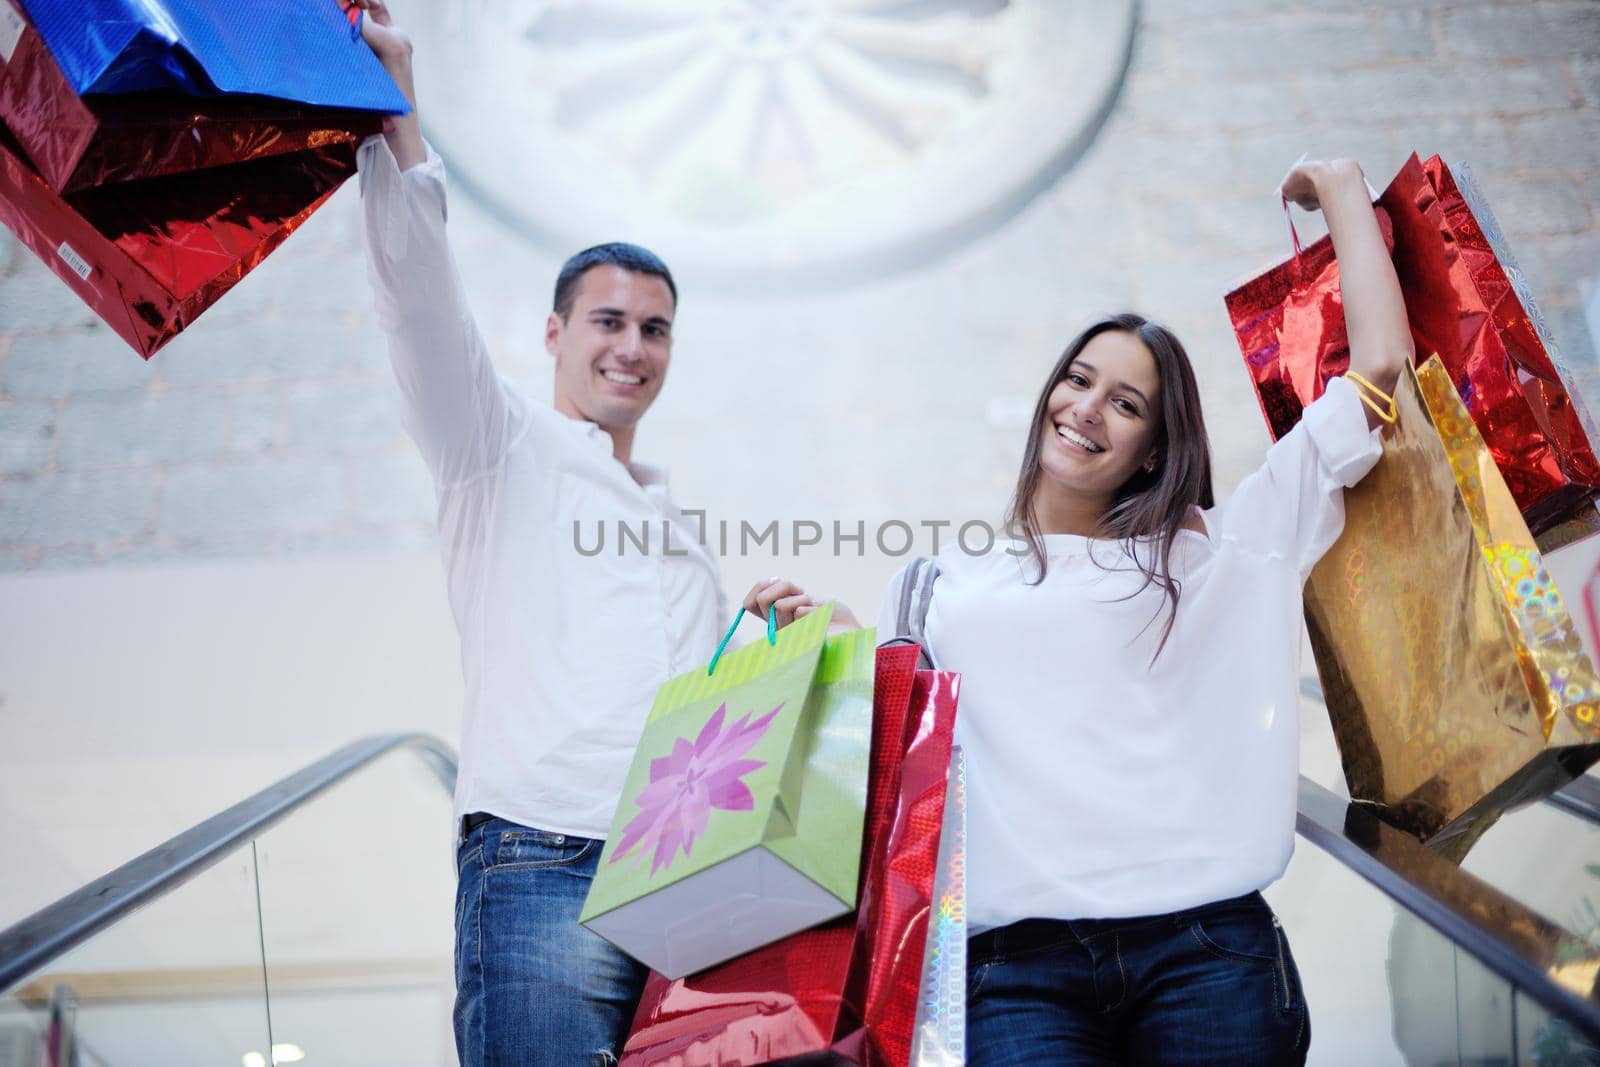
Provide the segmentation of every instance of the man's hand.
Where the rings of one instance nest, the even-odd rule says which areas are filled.
[[[410,64],[413,48],[409,36],[403,31],[395,28],[385,0],[351,0],[354,6],[364,12],[365,16],[362,21],[362,37],[387,69],[394,64]]]
[[[411,104],[412,111],[407,115],[391,117],[385,121],[385,135],[401,171],[426,161],[427,150],[421,134],[412,64],[413,45],[408,35],[394,26],[385,0],[351,0],[354,6],[362,11],[362,36]]]

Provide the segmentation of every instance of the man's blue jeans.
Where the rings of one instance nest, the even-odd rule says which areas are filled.
[[[1296,967],[1280,925],[1259,893],[1182,912],[1141,918],[1067,921],[1030,919],[975,936],[969,944],[967,1061],[973,1067],[1021,1064],[1084,1065],[1303,1065],[1310,1040],[1309,1018]]]
[[[453,1024],[462,1067],[523,1067],[546,1064],[568,1067],[614,1064],[623,1044],[647,974],[646,969],[577,922],[601,852],[601,841],[552,833],[493,818],[474,827],[459,846],[455,928],[456,999]]]

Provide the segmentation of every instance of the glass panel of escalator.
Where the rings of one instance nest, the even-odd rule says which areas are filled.
[[[70,1054],[54,1061],[84,1067],[205,1067],[255,1065],[251,1052],[264,1059],[269,1040],[254,865],[248,844],[204,872],[113,925],[0,996],[0,1064],[46,1064],[44,1045]]]
[[[1600,944],[1600,805],[1595,805],[1587,816],[1574,812],[1584,805],[1563,807],[1545,800],[1502,815],[1469,850],[1460,867],[1557,925]],[[1320,687],[1312,675],[1302,679],[1300,767],[1305,776],[1341,797],[1349,796]],[[1585,777],[1587,796],[1600,795],[1600,777],[1593,772]]]
[[[1519,991],[1515,1002],[1520,1062],[1545,1067],[1600,1067],[1600,1045],[1589,1039],[1580,1031],[1561,1019],[1553,1017],[1540,1005]]]
[[[455,871],[450,797],[432,768],[402,751],[384,757],[307,804],[257,838],[265,948],[273,1030],[281,1063],[383,1064],[387,1067],[427,1067],[456,1062],[451,1018],[454,990],[452,960]]]
[[[1265,894],[1280,917],[1301,974],[1313,1032],[1308,1064],[1332,1067],[1358,1063],[1368,1067],[1489,1067],[1547,1063],[1533,1056],[1535,1046],[1583,1050],[1582,1036],[1556,1020],[1480,962],[1315,845],[1301,837],[1285,877]],[[1598,1060],[1553,1059],[1550,1063],[1587,1065]]]
[[[1309,1064],[1332,1067],[1360,1064],[1370,1067],[1403,1067],[1407,1062],[1397,1043],[1388,967],[1390,935],[1397,921],[1396,909],[1387,897],[1304,839],[1299,839],[1286,875],[1264,893],[1280,920],[1301,975],[1311,1028]]]
[[[1557,925],[1600,946],[1600,824],[1548,802],[1538,802],[1502,816],[1471,848],[1460,867]]]

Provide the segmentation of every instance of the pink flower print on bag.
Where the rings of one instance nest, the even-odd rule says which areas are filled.
[[[671,754],[650,760],[649,784],[633,801],[642,810],[625,826],[622,840],[610,861],[615,864],[638,847],[641,856],[652,849],[651,874],[670,868],[679,848],[687,858],[696,839],[705,832],[712,808],[733,811],[753,811],[755,799],[742,777],[765,765],[765,761],[740,758],[764,735],[783,704],[753,722],[747,714],[723,730],[727,704],[723,702],[713,713],[692,744],[686,737],[675,738]]]

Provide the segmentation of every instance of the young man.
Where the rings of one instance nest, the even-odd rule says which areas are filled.
[[[444,167],[423,140],[415,110],[360,150],[369,271],[404,401],[407,426],[434,477],[449,598],[458,628],[467,693],[455,811],[459,821],[455,1032],[462,1064],[614,1064],[642,987],[645,969],[576,923],[654,693],[663,682],[710,660],[725,611],[716,562],[668,496],[664,471],[633,459],[636,426],[663,386],[670,360],[677,291],[668,269],[654,254],[632,245],[610,243],[574,255],[561,270],[544,338],[555,365],[553,407],[529,401],[497,376],[470,314],[446,240]],[[359,0],[366,39],[415,106],[410,42],[392,26],[382,0]],[[598,521],[655,531],[657,552],[583,555],[574,544],[575,522],[590,531]],[[774,605],[783,624],[813,603],[792,583],[771,581],[753,588],[745,606],[763,615]],[[663,523],[672,525],[672,553],[658,550]]]

